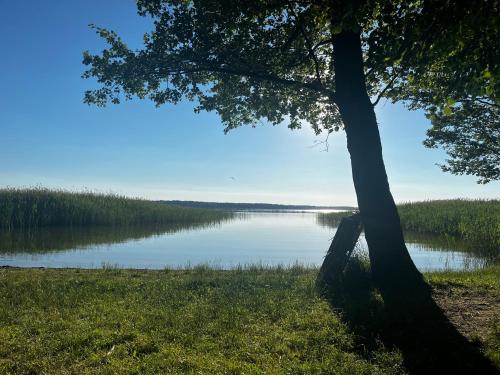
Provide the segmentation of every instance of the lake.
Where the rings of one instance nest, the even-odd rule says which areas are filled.
[[[258,264],[267,265],[292,265],[296,263],[308,266],[320,266],[336,229],[320,225],[316,219],[316,212],[240,212],[235,219],[211,225],[176,226],[150,228],[146,227],[118,228],[101,227],[93,228],[58,228],[44,229],[33,233],[17,232],[0,233],[0,266],[37,267],[56,267],[97,268],[105,266],[114,266],[126,268],[148,268],[152,269],[179,268],[205,264],[221,268],[230,268],[240,265]],[[410,254],[418,268],[423,271],[427,270],[476,268],[485,264],[482,259],[460,250],[460,246],[443,241],[430,241],[407,235]],[[366,251],[367,247],[362,236],[355,251]]]

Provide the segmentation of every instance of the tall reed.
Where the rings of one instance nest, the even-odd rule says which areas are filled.
[[[402,224],[404,229],[411,232],[444,235],[461,238],[469,242],[486,247],[500,249],[500,200],[469,200],[458,199],[454,200],[442,200],[408,203],[398,205],[398,210],[400,214]]]
[[[230,218],[232,213],[213,210],[178,207],[141,199],[133,199],[118,195],[89,192],[72,192],[64,190],[52,190],[41,188],[17,189],[12,188],[8,189],[0,189],[0,229],[7,230],[18,229],[31,230],[43,227],[101,225],[111,226],[118,225],[155,225],[210,222]]]
[[[443,235],[462,239],[476,246],[480,246],[485,249],[492,249],[500,253],[500,200],[474,200],[457,199],[453,200],[438,200],[408,203],[397,205],[403,229],[408,232],[414,233]],[[350,215],[352,212],[345,211],[326,214],[322,213],[318,214],[318,223],[330,226],[337,226],[342,217]]]

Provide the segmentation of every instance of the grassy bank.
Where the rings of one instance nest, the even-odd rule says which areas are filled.
[[[274,374],[278,373],[395,374],[405,373],[398,348],[365,347],[326,301],[318,297],[314,290],[315,270],[298,267],[269,269],[256,267],[229,271],[219,271],[203,267],[188,270],[142,271],[111,269],[91,270],[17,269],[0,269],[0,373],[153,373]],[[470,290],[488,291],[499,296],[499,268],[483,273],[452,273],[428,275],[429,280],[437,285],[463,285]],[[494,340],[495,327],[488,327],[483,350],[495,360],[494,349],[498,342]]]
[[[201,373],[226,374],[297,373],[307,374],[325,372],[334,369],[343,374],[396,374],[401,361],[398,353],[381,348],[373,353],[358,353],[354,338],[337,315],[332,314],[328,304],[316,296],[313,288],[315,271],[296,267],[290,270],[253,268],[245,270],[217,271],[202,267],[187,271],[77,270],[0,270],[0,373],[151,373]]]
[[[397,206],[401,219],[401,223],[404,230],[413,233],[446,236],[462,239],[471,244],[479,246],[485,249],[498,251],[500,247],[500,200],[438,200],[434,201],[420,202],[401,204]],[[325,225],[337,226],[341,218],[351,213],[346,211],[326,214],[318,214],[318,222]]]
[[[87,192],[72,192],[61,190],[57,191],[39,188],[35,189],[0,189],[0,229],[9,230],[14,229],[31,230],[43,227],[63,226],[114,225],[156,225],[210,222],[229,218],[231,213],[213,210],[176,207],[140,199],[132,199],[116,195]]]

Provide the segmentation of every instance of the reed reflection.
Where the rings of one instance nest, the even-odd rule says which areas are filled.
[[[103,245],[107,245],[145,239],[151,237],[163,235],[171,235],[178,232],[220,227],[222,223],[231,219],[226,219],[215,222],[207,223],[174,224],[129,226],[97,226],[55,227],[41,228],[30,231],[22,230],[0,231],[0,253],[5,254],[39,254],[77,249],[83,249]]]

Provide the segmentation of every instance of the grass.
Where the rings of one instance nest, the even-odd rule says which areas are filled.
[[[482,269],[478,269],[465,271],[443,271],[426,273],[426,279],[432,284],[436,286],[460,286],[466,288],[479,288],[500,291],[500,266],[496,265]]]
[[[202,266],[186,270],[145,271],[108,268],[99,270],[56,269],[0,269],[0,373],[93,373],[118,373],[289,374],[404,374],[402,353],[396,348],[387,348],[379,342],[367,347],[343,320],[342,313],[316,294],[314,284],[317,270],[300,267],[282,268],[249,267],[223,271]],[[498,297],[500,268],[493,268],[483,273],[475,272],[428,274],[428,279],[437,285],[449,284],[478,288],[491,287]],[[498,343],[499,327],[496,327],[497,342],[486,342],[484,351],[500,364],[491,349]]]
[[[29,231],[44,227],[69,226],[91,226],[147,225],[185,224],[190,223],[203,223],[223,220],[230,217],[232,213],[206,209],[185,208],[167,205],[140,199],[133,199],[111,194],[102,194],[90,192],[73,192],[62,190],[51,190],[40,188],[30,189],[0,189],[0,229],[7,230],[19,229]]]
[[[418,234],[444,236],[464,240],[472,247],[480,248],[484,252],[494,252],[497,256],[500,248],[500,200],[458,200],[440,200],[400,204],[398,208],[403,229],[410,234]],[[350,215],[349,211],[323,214],[318,214],[318,222],[324,225],[337,226],[341,218]]]
[[[432,272],[424,274],[432,289],[433,302],[417,316],[408,316],[403,320],[399,320],[399,312],[385,308],[382,298],[372,283],[369,263],[366,259],[355,257],[350,261],[346,271],[338,282],[323,293],[334,308],[342,311],[343,318],[358,339],[358,345],[371,349],[381,341],[385,346],[398,348],[404,360],[404,365],[409,374],[425,374],[429,373],[462,374],[478,373],[485,374],[497,374],[500,367],[500,279],[500,266],[492,266],[481,270]]]
[[[258,267],[228,271],[217,271],[204,266],[189,270],[141,271],[113,269],[94,270],[0,269],[0,373],[142,373],[267,374],[286,373],[302,374],[325,373],[350,374],[400,374],[401,358],[397,351],[387,350],[381,347],[371,353],[361,353],[355,345],[355,339],[337,314],[333,314],[328,304],[314,293],[315,270],[297,267],[269,269]]]

